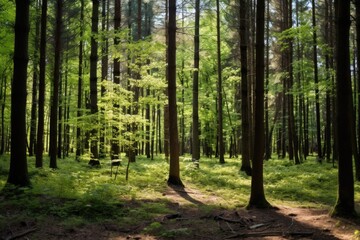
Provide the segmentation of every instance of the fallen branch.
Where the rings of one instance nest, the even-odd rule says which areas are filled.
[[[220,216],[216,216],[215,215],[214,220],[219,221],[217,220],[222,220],[226,222],[233,223],[240,223],[244,225],[246,224],[244,220],[239,220],[231,219]]]
[[[37,228],[33,228],[26,230],[22,232],[18,233],[14,235],[13,234],[9,236],[4,238],[4,240],[11,240],[19,238],[24,236],[37,230]]]
[[[315,233],[311,232],[290,232],[274,231],[270,231],[272,232],[267,232],[249,233],[238,233],[227,237],[224,239],[229,239],[241,237],[243,238],[248,237],[258,237],[277,236],[311,236]]]

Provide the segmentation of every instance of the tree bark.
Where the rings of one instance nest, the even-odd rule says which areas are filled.
[[[200,54],[199,56],[200,50],[200,40],[199,42],[200,34],[199,30],[200,28],[200,0],[195,0],[195,24],[194,47],[194,59],[193,82],[193,97],[192,104],[193,102],[192,127],[192,161],[199,161],[200,157],[200,151],[199,128],[199,64]]]
[[[253,167],[251,185],[251,193],[248,208],[270,208],[271,206],[265,197],[263,181],[263,170],[264,144],[265,139],[264,138],[264,24],[265,0],[258,0],[256,10],[257,8],[256,23],[256,87],[255,91],[256,95],[255,104],[255,129],[254,150]]]
[[[48,6],[47,0],[43,0],[42,3],[41,24],[40,43],[40,53],[39,76],[39,88],[38,111],[38,127],[37,136],[36,161],[35,165],[38,169],[43,166],[44,139],[44,114],[45,92],[45,83],[46,61],[46,42],[47,20],[47,4]]]
[[[169,118],[170,152],[170,166],[168,182],[169,185],[184,186],[180,178],[179,150],[178,132],[177,119],[177,111],[176,88],[176,0],[169,0],[169,22],[167,30],[168,32],[168,71],[168,90]]]
[[[39,61],[38,60],[40,29],[40,18],[36,16],[35,27],[34,52],[33,57],[33,66],[34,64],[33,73],[32,98],[31,110],[30,129],[29,144],[28,148],[29,152],[29,156],[33,156],[35,151],[36,151],[35,146],[36,148],[36,129],[37,115],[36,117],[37,109],[37,105],[38,77],[39,73],[38,71],[38,67]],[[38,12],[40,8],[40,4],[39,1],[36,1],[36,12]]]
[[[314,72],[315,90],[315,94],[316,120],[316,124],[317,142],[318,162],[322,162],[323,155],[322,157],[321,133],[320,110],[319,89],[318,71],[317,50],[317,36],[316,27],[315,4],[315,0],[312,0],[312,14],[313,34],[313,54]]]
[[[336,59],[337,63],[336,82],[336,91],[337,121],[336,130],[340,141],[337,141],[338,154],[338,197],[332,214],[336,216],[348,217],[356,215],[354,201],[354,185],[352,161],[351,128],[344,126],[351,126],[353,110],[352,106],[351,87],[350,60],[349,43],[350,15],[350,0],[337,0],[336,3],[337,12],[336,17],[337,23],[336,27],[337,31],[336,34],[337,38],[336,45],[336,51],[337,55]]]
[[[220,25],[220,13],[219,0],[216,0],[216,11],[217,17],[216,15],[217,27],[217,68],[218,74],[217,89],[218,93],[217,94],[218,99],[217,105],[218,103],[218,129],[217,127],[218,133],[219,162],[222,164],[226,163],[225,162],[224,157],[224,149],[223,128],[223,107],[222,86],[222,73],[221,52],[221,46]]]
[[[19,186],[29,186],[30,182],[27,165],[26,146],[26,97],[27,77],[28,55],[29,20],[29,9],[30,1],[26,0],[16,0],[15,34],[14,56],[13,61],[14,61],[13,78],[11,89],[12,92],[11,97],[11,145],[10,168],[7,183]]]
[[[112,129],[112,138],[113,138],[111,142],[111,159],[118,159],[119,157],[120,152],[119,139],[118,141],[119,134],[119,130],[117,126],[115,124]],[[117,35],[120,31],[121,21],[121,0],[115,0],[115,7],[114,28],[115,32]],[[114,83],[116,84],[120,84],[120,59],[118,58],[114,58]],[[120,44],[120,38],[117,36],[115,36],[114,41],[114,45],[117,46]],[[119,104],[115,103],[114,106],[115,110],[120,108]]]
[[[53,84],[53,88],[51,104],[50,127],[50,144],[49,148],[50,162],[50,168],[57,169],[57,153],[58,121],[59,92],[60,73],[61,63],[61,55],[62,47],[61,38],[62,24],[63,4],[63,0],[57,0],[56,5],[56,15],[55,38],[55,57],[54,61]]]
[[[83,146],[81,136],[81,130],[79,122],[80,119],[79,119],[82,115],[82,109],[81,111],[82,106],[83,84],[83,49],[84,21],[84,0],[81,0],[80,19],[80,34],[79,51],[78,76],[78,86],[77,107],[77,117],[76,140],[76,158],[78,161],[81,154]]]
[[[97,120],[98,107],[97,76],[98,46],[97,36],[98,32],[99,10],[99,0],[92,0],[93,5],[92,14],[92,31],[91,42],[90,65],[90,107],[92,118],[92,122],[94,127],[91,131],[90,145],[91,153],[91,160],[89,161],[89,165],[94,166],[100,165],[99,157],[98,142],[98,133],[97,129],[98,119]]]
[[[248,51],[248,44],[247,27],[248,29],[247,20],[247,4],[246,0],[240,0],[240,23],[239,28],[240,38],[241,72],[241,114],[242,146],[242,164],[240,170],[245,172],[249,176],[251,176],[252,168],[251,170],[250,155],[251,142],[250,137],[250,127],[249,123],[250,119],[248,98],[249,100],[248,83],[248,61],[247,57]]]

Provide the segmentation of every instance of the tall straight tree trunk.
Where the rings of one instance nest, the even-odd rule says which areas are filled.
[[[194,60],[193,83],[193,103],[192,126],[192,161],[199,161],[200,157],[200,151],[199,130],[199,74],[199,61],[200,57],[199,53],[200,49],[200,43],[199,39],[200,35],[199,29],[200,27],[200,0],[195,0],[195,24],[194,47]]]
[[[50,125],[50,143],[49,141],[50,168],[57,169],[57,150],[58,116],[59,94],[60,71],[61,65],[61,53],[62,49],[61,38],[62,24],[63,4],[63,0],[57,0],[56,5],[56,16],[55,39],[55,57],[54,62],[53,83],[52,102],[51,106]]]
[[[248,61],[247,57],[248,51],[247,52],[248,47],[247,26],[247,0],[240,0],[240,23],[239,28],[240,38],[241,70],[241,116],[242,142],[242,164],[240,170],[245,172],[247,175],[251,176],[251,172],[250,153],[251,144],[250,135],[250,131],[251,131],[249,123],[250,119],[249,112],[249,105],[248,98],[249,100],[248,83]]]
[[[341,140],[337,142],[339,156],[338,157],[338,197],[334,208],[333,215],[342,217],[355,216],[354,191],[354,185],[352,161],[351,128],[347,127],[351,125],[353,111],[351,93],[352,93],[351,86],[350,61],[349,43],[350,17],[350,0],[335,0],[337,11],[336,17],[337,23],[336,27],[337,31],[336,34],[337,38],[336,45],[337,61],[336,84],[337,125],[336,127],[338,136]]]
[[[179,153],[178,129],[177,120],[177,111],[176,88],[176,0],[169,0],[169,21],[167,30],[168,32],[168,44],[167,49],[168,59],[168,76],[168,92],[169,114],[170,156],[170,165],[168,183],[169,185],[182,186],[183,188],[183,184],[180,178]]]
[[[168,161],[169,157],[169,137],[170,139],[169,132],[169,106],[166,102],[164,105],[164,152],[166,161]],[[169,19],[169,1],[171,0],[165,0],[165,28],[168,29]],[[165,34],[165,41],[167,45],[169,40],[168,32],[166,29]],[[166,77],[167,81],[169,79],[168,74],[168,67],[166,70]],[[166,62],[168,62],[168,52],[167,50],[166,57]],[[165,95],[168,96],[168,89],[165,89]]]
[[[16,0],[15,36],[14,55],[14,60],[13,79],[11,87],[12,92],[11,97],[11,145],[10,168],[7,183],[19,186],[26,186],[30,185],[27,165],[26,146],[26,97],[27,77],[28,55],[29,20],[29,7],[30,1],[20,0]]]
[[[294,112],[294,99],[293,94],[288,94],[288,111],[289,117],[288,115],[289,131],[289,148],[292,149],[292,156],[293,154],[295,164],[300,164],[298,144],[298,136],[297,136]],[[289,39],[288,45],[289,43],[288,49],[286,53],[286,58],[288,73],[288,79],[287,79],[289,90],[292,91],[294,86],[293,73],[293,41]],[[287,14],[285,15],[287,20],[286,21],[287,25],[286,28],[288,29],[292,28],[292,0],[288,0],[287,4],[287,8],[286,10]]]
[[[265,18],[264,20],[265,10],[265,0],[258,0],[256,10],[256,42],[257,46],[256,51],[256,85],[255,92],[256,96],[255,103],[255,121],[254,150],[253,167],[251,183],[251,193],[248,208],[270,208],[271,206],[265,197],[263,181],[263,168],[264,146],[264,75],[264,26]]]
[[[59,75],[58,92],[58,113],[58,117],[57,144],[57,157],[60,158],[62,157],[62,148],[63,144],[62,140],[63,118],[63,103],[64,105],[63,98],[63,77],[61,73],[60,72],[62,72],[62,70],[59,70],[59,71],[60,77]],[[62,65],[64,64],[60,63],[60,67],[62,67]]]
[[[221,46],[220,25],[220,13],[219,0],[216,0],[216,11],[217,17],[216,15],[217,27],[217,65],[218,77],[217,88],[218,94],[217,92],[218,102],[218,129],[217,127],[218,135],[219,161],[221,164],[225,163],[224,156],[224,149],[223,128],[223,111],[222,84],[222,73],[221,52]]]
[[[34,50],[33,59],[34,64],[33,73],[32,95],[31,114],[30,126],[29,147],[28,145],[29,152],[29,156],[33,156],[36,149],[35,150],[36,134],[36,129],[37,115],[36,117],[37,109],[37,103],[38,74],[39,76],[38,67],[39,62],[38,59],[39,46],[40,24],[40,17],[36,17],[35,28]],[[36,12],[38,12],[40,8],[40,2],[36,0]]]
[[[107,81],[108,75],[108,68],[109,64],[108,57],[108,52],[109,46],[108,39],[107,34],[108,36],[109,24],[108,18],[109,14],[108,9],[109,4],[109,0],[103,0],[102,3],[102,19],[101,23],[102,27],[101,29],[103,38],[102,40],[101,55],[102,53],[101,62],[101,82]],[[100,122],[101,126],[100,131],[99,156],[99,158],[105,158],[105,125],[104,110],[102,107],[101,111],[102,113],[100,116]],[[106,90],[104,84],[101,84],[101,97],[104,97]]]
[[[111,151],[111,159],[119,159],[120,149],[118,137],[119,137],[119,130],[117,126],[113,126],[112,132]],[[121,0],[115,0],[115,7],[114,28],[115,32],[117,35],[120,31],[121,21]],[[120,84],[120,59],[118,58],[114,58],[114,83],[116,84]],[[114,45],[117,46],[120,44],[120,40],[118,36],[115,36],[114,41]],[[116,108],[120,110],[120,107],[118,103],[114,104],[114,108]]]
[[[45,83],[46,61],[46,47],[47,15],[47,0],[43,0],[42,3],[41,24],[40,43],[40,52],[39,75],[39,88],[38,111],[38,128],[37,135],[36,160],[35,165],[38,169],[43,166],[44,139],[44,114],[45,92]]]
[[[266,55],[265,76],[265,160],[267,160],[271,159],[271,150],[272,134],[270,133],[269,126],[269,88],[270,68],[269,69],[270,61],[270,47],[269,43],[270,35],[270,1],[267,1],[266,12],[266,51],[265,55]]]
[[[356,48],[357,68],[356,66],[357,74],[357,90],[356,88],[357,96],[357,110],[358,122],[356,130],[358,142],[357,141],[359,151],[360,149],[360,101],[360,1],[355,1],[356,11],[356,37],[357,35],[356,42]],[[357,181],[360,181],[360,177],[356,176]],[[356,102],[356,97],[355,100]]]
[[[332,122],[331,115],[331,91],[329,88],[326,92],[326,117],[325,138],[325,144],[324,153],[326,157],[327,162],[330,162],[331,154],[331,120]],[[329,32],[331,31],[330,28],[330,24],[329,22],[331,21],[329,16],[331,4],[329,4],[329,0],[325,0],[325,41],[330,47],[330,36]],[[330,51],[329,49],[326,53],[325,58],[326,79],[326,83],[331,84],[330,67]]]
[[[81,111],[82,105],[83,83],[83,49],[84,21],[84,0],[81,0],[80,21],[80,34],[79,51],[78,78],[78,86],[77,107],[77,117],[78,119],[76,131],[76,158],[78,161],[82,151],[82,150],[81,127],[80,129],[79,119],[82,115],[82,109]]]
[[[97,72],[98,50],[98,43],[97,36],[98,32],[99,10],[99,0],[92,0],[93,5],[92,14],[92,31],[91,42],[90,65],[90,106],[91,114],[93,119],[92,122],[94,127],[91,131],[90,147],[91,151],[91,159],[88,164],[92,166],[100,165],[99,157],[98,144],[98,133],[97,129],[98,119],[97,115],[98,113],[98,107],[97,84]]]
[[[7,88],[7,81],[6,76],[4,73],[3,83],[1,87],[2,87],[2,94],[1,113],[1,142],[0,151],[0,155],[2,155],[4,154],[6,150],[5,147],[6,139],[5,119],[5,112],[7,92],[6,90]]]
[[[321,127],[320,116],[319,87],[318,72],[317,51],[317,37],[316,26],[315,5],[315,0],[312,0],[312,14],[313,34],[313,53],[314,73],[315,88],[315,92],[316,120],[316,127],[317,139],[317,143],[318,161],[321,162],[322,160],[322,155],[321,134]]]

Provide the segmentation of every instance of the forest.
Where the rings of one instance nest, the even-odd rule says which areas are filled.
[[[357,214],[360,210],[360,0],[166,0],[162,1],[146,0],[0,0],[0,239],[261,239],[360,239],[360,220]]]

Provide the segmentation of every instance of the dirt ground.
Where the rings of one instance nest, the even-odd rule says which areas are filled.
[[[0,232],[0,239],[8,240],[15,239],[105,239],[114,240],[131,239],[135,240],[172,239],[184,240],[191,239],[215,240],[220,239],[270,239],[274,240],[291,239],[304,239],[329,240],[342,239],[347,240],[354,239],[354,233],[356,229],[360,230],[360,226],[353,222],[347,220],[330,218],[327,210],[322,210],[306,208],[296,208],[285,206],[275,206],[279,209],[261,210],[255,209],[251,210],[239,209],[228,210],[220,208],[212,208],[205,212],[201,206],[216,204],[218,197],[200,192],[195,189],[176,189],[168,187],[162,196],[169,201],[168,206],[175,213],[157,217],[151,222],[145,221],[124,229],[113,223],[103,223],[70,228],[61,227],[54,218],[48,217],[44,224],[33,220],[19,221],[16,225],[8,226],[7,232]],[[160,231],[144,231],[150,224],[155,222]]]

